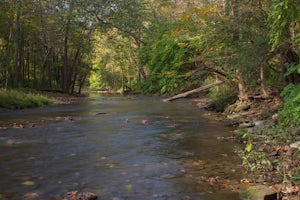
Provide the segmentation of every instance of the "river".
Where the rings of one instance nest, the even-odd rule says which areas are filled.
[[[159,98],[147,97],[118,97],[94,95],[88,101],[70,105],[57,105],[38,108],[12,111],[0,111],[0,125],[16,123],[24,123],[26,127],[4,128],[0,130],[0,200],[9,199],[18,200],[31,195],[38,199],[55,199],[59,196],[73,190],[94,192],[102,200],[201,200],[240,199],[238,193],[233,191],[230,186],[238,183],[242,177],[239,166],[240,162],[234,153],[235,143],[218,141],[217,136],[231,136],[231,129],[224,127],[222,123],[207,117],[207,112],[198,108],[188,101],[180,101],[169,103],[163,103]]]

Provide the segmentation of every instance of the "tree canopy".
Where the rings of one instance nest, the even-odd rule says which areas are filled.
[[[1,0],[0,39],[0,83],[3,88],[27,87],[43,90],[60,90],[67,93],[79,92],[83,86],[99,89],[124,90],[128,88],[152,93],[171,94],[186,91],[221,78],[231,90],[241,100],[247,100],[251,95],[258,94],[266,97],[273,93],[280,93],[287,84],[299,85],[299,20],[300,2],[292,0],[278,0],[274,1],[260,0],[205,0],[189,1],[170,0],[166,1],[158,0],[95,0],[91,1],[75,0],[16,0],[12,1]]]

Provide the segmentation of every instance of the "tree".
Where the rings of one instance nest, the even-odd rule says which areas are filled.
[[[73,93],[77,77],[82,77],[80,73],[87,74],[80,69],[83,65],[88,66],[87,61],[83,61],[92,51],[91,45],[92,41],[90,37],[94,30],[92,23],[82,1],[78,0],[62,1],[24,0],[7,1],[2,0],[1,14],[0,29],[1,50],[1,58],[2,74],[1,72],[2,85],[6,87],[31,87],[39,89],[62,89],[64,92]]]

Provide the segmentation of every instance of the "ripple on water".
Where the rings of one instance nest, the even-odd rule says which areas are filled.
[[[40,118],[53,120],[47,120],[33,127],[27,127],[20,129],[0,129],[0,157],[1,161],[0,170],[0,197],[8,199],[19,199],[37,194],[42,198],[47,199],[64,194],[70,191],[89,191],[95,193],[102,199],[161,200],[172,199],[201,199],[205,200],[224,199],[239,199],[236,193],[229,189],[240,177],[240,172],[233,152],[233,143],[217,141],[217,137],[231,135],[230,129],[224,127],[221,123],[202,117],[202,113],[195,106],[185,102],[163,103],[158,99],[152,98],[137,98],[115,97],[111,98],[93,97],[94,101],[71,105],[50,107],[16,113],[16,119],[22,121],[34,121]],[[23,185],[24,181],[30,181],[33,185]],[[21,178],[30,177],[25,180]],[[148,123],[143,123],[144,119]]]

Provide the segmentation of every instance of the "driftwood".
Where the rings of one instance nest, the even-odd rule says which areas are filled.
[[[223,84],[223,81],[216,81],[215,83],[209,84],[195,89],[184,93],[179,94],[169,98],[165,99],[162,100],[165,102],[172,101],[180,98],[184,98],[192,94],[201,92],[209,89],[221,84]]]

